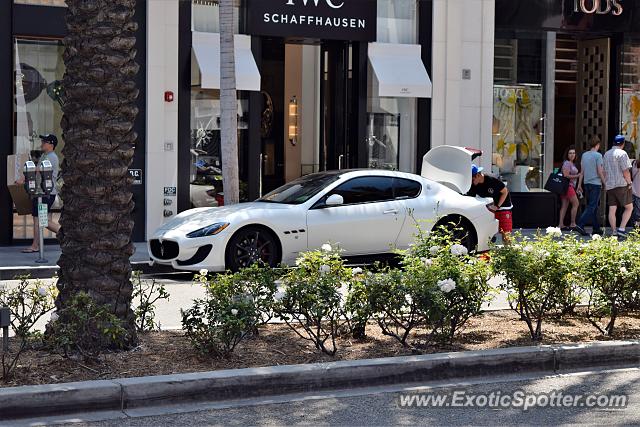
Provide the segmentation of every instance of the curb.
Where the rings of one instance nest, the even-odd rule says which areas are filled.
[[[215,371],[211,372],[82,382],[55,385],[29,386],[0,389],[0,420],[38,417],[99,410],[123,410],[143,407],[190,402],[206,402],[329,390],[492,376],[519,373],[532,373],[549,374],[571,371],[583,371],[587,368],[604,367],[608,368],[636,366],[640,365],[640,341],[619,341],[573,345],[526,347],[362,360]]]

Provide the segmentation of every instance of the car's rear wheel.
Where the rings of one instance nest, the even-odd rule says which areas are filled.
[[[455,216],[450,216],[439,221],[434,228],[435,229],[442,227],[451,233],[453,240],[459,242],[462,246],[466,247],[469,252],[474,252],[477,248],[477,239],[474,227],[466,218]]]
[[[226,260],[227,268],[233,271],[237,271],[257,263],[261,263],[272,267],[276,267],[280,261],[279,246],[277,239],[270,231],[264,228],[255,226],[251,226],[239,230],[231,239],[228,244],[226,252]]]

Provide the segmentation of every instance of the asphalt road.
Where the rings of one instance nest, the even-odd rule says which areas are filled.
[[[130,414],[137,417],[89,423],[82,422],[82,416],[76,418],[77,425],[99,427],[142,426],[239,426],[324,425],[347,426],[425,425],[476,425],[481,426],[514,425],[640,425],[640,412],[637,407],[640,400],[640,369],[629,369],[616,371],[566,375],[541,378],[518,378],[486,380],[479,383],[405,389],[400,393],[397,388],[377,389],[310,396],[290,396],[280,403],[252,401],[237,404],[231,407],[177,414],[172,412],[193,410],[188,407],[178,407],[155,409],[160,415],[141,417],[145,410]],[[519,391],[536,395],[553,392],[581,396],[611,394],[628,396],[628,405],[626,409],[589,408],[584,406],[556,407],[535,407],[525,411],[521,408],[453,407],[445,408],[400,408],[399,403],[400,396],[409,393],[443,393],[449,396],[456,392],[465,391],[467,396],[478,396],[498,393],[502,396]]]

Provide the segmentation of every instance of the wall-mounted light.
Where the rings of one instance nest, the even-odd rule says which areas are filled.
[[[299,133],[298,128],[298,100],[294,95],[289,102],[289,118],[288,137],[290,142],[293,146],[297,145]]]

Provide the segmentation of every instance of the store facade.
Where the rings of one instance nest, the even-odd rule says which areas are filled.
[[[40,148],[39,134],[55,134],[60,142],[55,151],[62,162],[64,143],[60,123],[64,98],[62,80],[65,72],[62,41],[66,33],[65,15],[66,7],[64,0],[7,0],[0,3],[0,57],[7,59],[0,65],[0,78],[6,83],[0,86],[0,118],[2,137],[0,147],[3,169],[9,155],[33,156]],[[16,173],[13,167],[8,167],[7,173],[0,174],[0,245],[23,244],[32,239],[31,215],[19,215],[15,208],[8,187],[14,183],[11,179]],[[144,117],[146,101],[146,2],[142,1],[137,5],[136,18],[139,26],[137,49],[141,68],[136,81],[140,90],[138,106],[141,112],[136,123],[136,130],[139,136],[132,172],[145,170],[145,122]],[[133,190],[136,207],[134,213],[136,224],[133,237],[137,241],[144,241],[146,216],[145,203],[145,188],[141,181]],[[59,198],[53,208],[54,218],[59,216],[63,201]],[[53,238],[47,230],[46,238]]]
[[[495,44],[494,61],[494,110],[492,127],[493,143],[492,172],[503,177],[514,194],[515,218],[523,227],[558,225],[556,197],[542,190],[548,176],[562,164],[564,153],[571,146],[575,146],[579,154],[587,150],[592,137],[598,137],[603,141],[602,150],[608,149],[611,139],[620,132],[627,137],[627,149],[633,157],[637,155],[639,139],[638,131],[640,112],[640,4],[634,1],[614,0],[560,0],[554,1],[496,0]]]
[[[430,122],[418,118],[430,108],[431,88],[430,74],[432,1],[400,0],[246,0],[236,3],[236,78],[238,90],[239,156],[242,200],[251,200],[290,180],[309,173],[340,168],[371,167],[416,171],[419,167],[418,158],[429,149]],[[215,206],[220,202],[221,182],[219,107],[219,28],[217,1],[196,0],[179,4],[178,77],[176,183],[175,212],[192,207]]]

